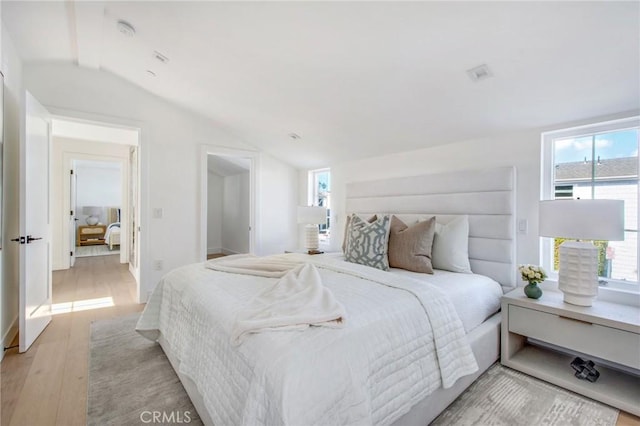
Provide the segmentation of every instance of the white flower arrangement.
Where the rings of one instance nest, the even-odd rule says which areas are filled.
[[[523,280],[531,284],[538,284],[544,281],[547,277],[546,273],[542,267],[534,265],[520,265],[518,268],[520,273]]]

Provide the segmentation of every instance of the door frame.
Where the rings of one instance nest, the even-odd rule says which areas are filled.
[[[138,181],[137,194],[138,199],[136,215],[136,250],[137,266],[135,267],[129,263],[129,269],[136,281],[136,303],[145,303],[148,295],[142,293],[141,283],[150,275],[150,269],[148,263],[148,257],[149,239],[147,233],[140,231],[150,222],[149,199],[149,168],[150,154],[147,148],[150,144],[149,137],[151,133],[148,123],[123,118],[83,112],[50,106],[46,106],[53,119],[64,120],[109,127],[137,130],[138,134],[138,172],[136,177]]]
[[[250,207],[249,218],[249,252],[256,255],[256,241],[258,241],[259,229],[259,220],[257,207],[258,203],[257,197],[259,182],[258,178],[260,162],[260,153],[256,151],[235,149],[211,145],[201,145],[200,158],[200,164],[201,178],[200,187],[201,191],[200,196],[200,259],[205,262],[207,258],[207,215],[208,193],[208,156],[212,155],[224,157],[237,157],[250,159],[249,179],[250,183],[249,196],[250,198],[249,203]]]
[[[121,217],[126,217],[127,221],[121,222],[121,244],[119,257],[120,264],[129,263],[129,252],[130,224],[128,220],[130,212],[129,199],[129,191],[131,184],[131,176],[128,158],[124,158],[119,156],[111,156],[95,154],[89,154],[69,152],[64,152],[62,164],[63,174],[71,170],[71,166],[74,161],[98,161],[118,163],[120,166],[121,188]],[[63,205],[69,205],[71,201],[70,188],[68,184],[63,190]],[[70,222],[62,220],[62,235],[69,236],[71,230],[68,227]],[[75,217],[78,214],[74,206]],[[72,251],[70,246],[68,251]]]

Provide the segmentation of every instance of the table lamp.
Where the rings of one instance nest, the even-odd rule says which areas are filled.
[[[298,224],[305,224],[305,247],[309,252],[316,251],[319,249],[318,224],[326,223],[327,217],[327,210],[325,207],[311,206],[299,206],[297,212],[297,219]]]
[[[87,224],[92,226],[98,224],[100,219],[100,215],[102,214],[102,207],[94,206],[84,206],[81,212],[85,215],[88,215],[86,219]]]
[[[539,235],[545,237],[575,239],[579,241],[564,241],[559,248],[559,267],[558,284],[559,288],[564,294],[564,302],[581,306],[591,306],[598,292],[598,249],[589,241],[581,240],[594,240],[617,241],[624,240],[624,202],[620,200],[578,200],[552,200],[540,201],[539,208]]]

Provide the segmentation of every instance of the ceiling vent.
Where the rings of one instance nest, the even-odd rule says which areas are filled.
[[[118,20],[117,25],[118,31],[127,37],[133,37],[136,33],[135,29],[132,25],[127,22],[123,20]]]
[[[478,66],[467,71],[467,74],[472,81],[477,82],[492,77],[493,75],[487,65],[483,64],[483,65]]]
[[[153,53],[153,57],[157,60],[162,63],[167,63],[169,60],[166,56],[157,51],[154,51]]]

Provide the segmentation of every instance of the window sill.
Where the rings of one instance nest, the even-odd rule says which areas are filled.
[[[608,282],[609,286],[598,286],[598,294],[595,300],[600,300],[613,303],[631,306],[640,307],[640,291],[637,289],[628,288],[631,287],[635,287],[631,284],[614,282]],[[557,277],[553,277],[546,280],[553,283],[557,290]],[[629,287],[624,289],[619,287],[622,283]]]

